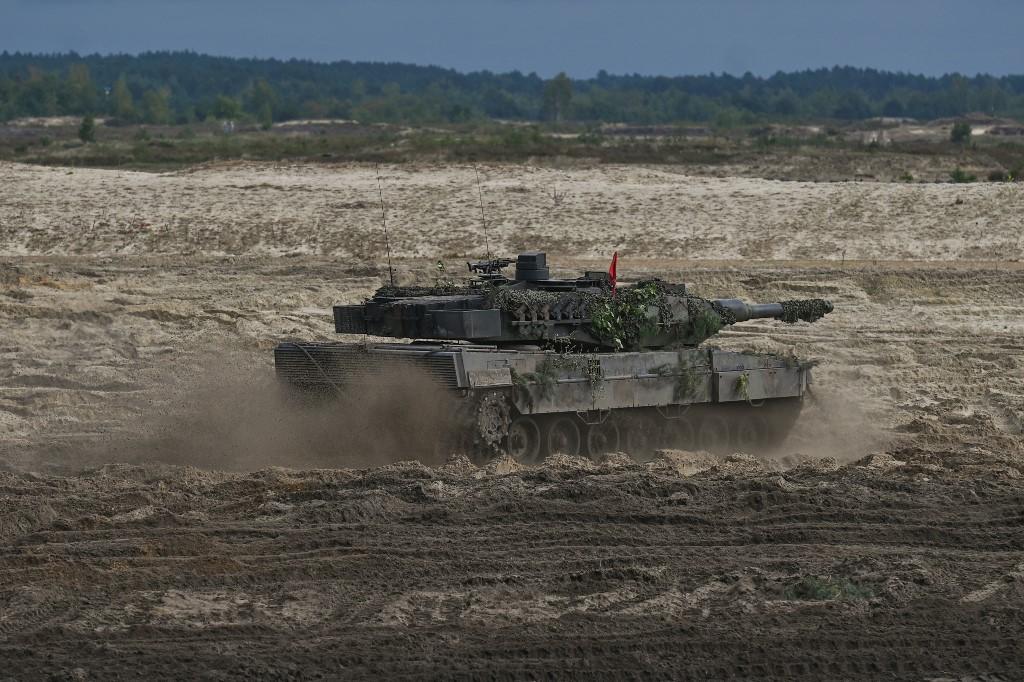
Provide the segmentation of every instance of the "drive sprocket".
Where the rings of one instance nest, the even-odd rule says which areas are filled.
[[[490,459],[501,452],[504,439],[507,435],[512,416],[512,409],[507,396],[499,392],[491,392],[482,396],[479,401],[476,412],[474,442],[478,456],[484,459]]]

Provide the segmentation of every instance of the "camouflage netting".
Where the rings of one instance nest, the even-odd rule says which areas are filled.
[[[833,311],[833,305],[828,301],[821,299],[809,299],[805,300],[792,300],[780,302],[783,308],[783,315],[777,319],[787,323],[794,323],[801,320],[811,323],[817,321],[827,314]]]
[[[693,295],[687,293],[686,297],[687,309],[692,320],[704,313],[710,312],[719,318],[722,326],[735,324],[737,320],[733,312],[718,302]]]
[[[688,326],[686,333],[680,334],[679,341],[686,345],[698,345],[716,334],[725,326],[735,324],[737,320],[732,312],[717,302],[687,294],[686,299],[688,318]]]
[[[409,298],[433,296],[472,295],[477,295],[481,293],[481,289],[462,286],[396,286],[386,285],[379,288],[374,294],[374,298]]]
[[[508,287],[492,288],[489,294],[490,305],[510,314],[520,320],[579,319],[589,317],[593,304],[603,297],[596,294],[578,291],[556,292]]]

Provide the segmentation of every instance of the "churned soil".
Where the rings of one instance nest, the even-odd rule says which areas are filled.
[[[480,470],[461,458],[434,469],[412,461],[369,469],[295,470],[269,469],[243,474],[205,472],[189,467],[107,465],[70,477],[2,473],[0,656],[11,679],[181,677],[212,679],[439,676],[450,677],[630,677],[796,679],[928,679],[952,675],[983,679],[1015,679],[1024,667],[1024,544],[1020,469],[961,453],[908,448],[841,466],[827,458],[781,470],[742,454],[710,461],[688,453],[667,452],[645,465],[616,455],[599,464],[557,456],[535,469],[500,461]]]

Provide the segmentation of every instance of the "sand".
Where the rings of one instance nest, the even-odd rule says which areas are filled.
[[[665,451],[642,465],[622,453],[598,463],[558,456],[541,465],[410,462],[401,446],[368,451],[361,431],[406,429],[399,409],[387,423],[362,424],[362,415],[296,412],[274,392],[270,350],[282,338],[331,339],[331,304],[360,301],[383,279],[373,168],[233,164],[169,175],[0,165],[0,593],[0,677],[79,679],[154,676],[233,678],[592,675],[782,679],[966,677],[1014,680],[1024,667],[1018,636],[1024,629],[1024,548],[1019,521],[1024,482],[1024,293],[1019,186],[776,183],[763,180],[688,178],[663,169],[486,167],[483,171],[493,250],[506,256],[527,245],[547,249],[558,274],[605,265],[610,251],[620,250],[619,277],[686,281],[702,294],[763,301],[818,296],[832,299],[837,310],[816,325],[738,324],[714,341],[725,348],[788,352],[816,361],[814,395],[788,443],[767,457]],[[440,256],[457,276],[463,255],[480,255],[478,208],[471,167],[382,168],[401,282],[431,282]],[[742,260],[768,244],[772,260]],[[555,184],[566,196],[557,206],[548,192]]]
[[[1019,183],[911,184],[861,182],[812,183],[686,176],[665,167],[615,166],[569,169],[487,165],[479,167],[491,250],[508,255],[529,248],[588,257],[605,257],[617,249],[625,256],[701,259],[926,260],[1021,260],[1024,256],[1024,185]],[[338,166],[223,164],[164,174],[92,169],[43,168],[0,163],[4,199],[0,204],[0,255],[312,255],[379,260],[385,252],[375,167],[363,165]],[[459,259],[485,252],[474,167],[407,165],[381,168],[393,256]]]

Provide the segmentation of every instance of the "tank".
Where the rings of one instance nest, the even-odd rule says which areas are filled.
[[[789,433],[811,384],[811,364],[790,356],[720,350],[705,343],[727,326],[766,317],[786,323],[814,322],[834,310],[829,300],[813,299],[750,304],[738,299],[707,299],[691,293],[684,284],[651,279],[619,287],[609,272],[586,272],[574,279],[552,279],[544,252],[526,252],[513,259],[503,258],[467,263],[471,278],[462,286],[406,287],[384,286],[362,304],[333,307],[335,332],[365,338],[333,343],[284,342],[275,347],[276,376],[296,391],[312,396],[348,395],[378,384],[383,375],[414,367],[451,393],[459,427],[437,448],[464,452],[480,463],[503,453],[532,464],[554,453],[595,457],[618,450],[642,459],[660,447],[722,451],[753,451],[776,447]]]

